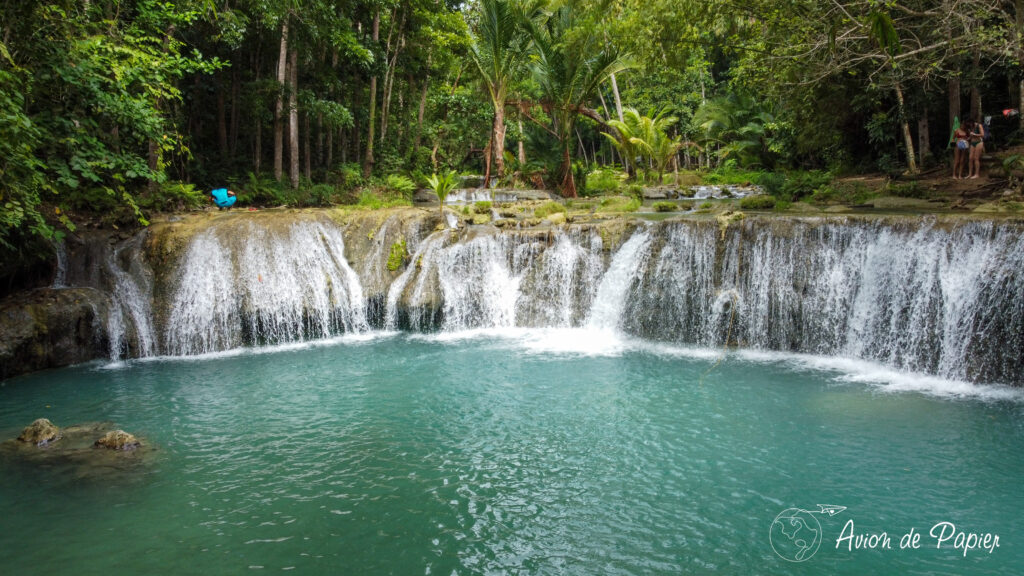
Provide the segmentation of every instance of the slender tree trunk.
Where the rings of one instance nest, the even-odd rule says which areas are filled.
[[[624,118],[621,101],[620,93],[618,88],[615,74],[611,74],[610,77],[616,108],[616,112],[620,122],[624,122]]]
[[[930,154],[930,141],[928,111],[925,107],[921,118],[918,121],[918,140],[920,163],[921,169],[925,168]]]
[[[970,118],[975,121],[981,121],[981,111],[982,109],[981,94],[979,85],[981,81],[981,51],[976,49],[973,54],[973,69],[976,76],[972,83],[971,90],[971,99]]]
[[[317,135],[316,144],[316,167],[319,169],[323,168],[325,161],[325,150],[324,148],[326,139],[327,141],[327,145],[330,146],[330,140],[327,133],[325,133],[323,126],[323,113],[317,113],[316,130]]]
[[[228,157],[228,136],[226,106],[225,88],[223,80],[223,73],[217,73],[215,88],[217,93],[216,97],[218,136],[218,146],[221,162],[224,163]]]
[[[577,198],[577,193],[573,173],[569,145],[567,142],[563,147],[562,169],[564,173],[562,182],[560,187],[563,197],[570,198]]]
[[[494,159],[495,174],[500,180],[504,175],[504,159],[506,128],[504,120],[505,116],[504,103],[499,104],[495,102],[495,110],[493,128],[493,147],[492,147]]]
[[[239,121],[238,106],[239,79],[237,68],[232,67],[232,91],[231,98],[230,121],[229,152],[232,160],[234,162],[237,149]]]
[[[960,81],[958,77],[951,77],[948,81],[949,118],[949,128],[952,133],[955,120],[960,117],[961,112],[960,89]]]
[[[916,161],[913,141],[908,121],[905,114],[905,103],[902,88],[897,81],[895,88],[899,110],[901,129],[906,149],[906,153],[909,173],[915,174],[919,171]]]
[[[310,117],[308,114],[304,114],[303,156],[304,174],[307,180],[311,180],[311,171],[312,165],[311,161],[312,157],[311,150],[311,126]]]
[[[492,160],[492,153],[494,145],[494,135],[492,130],[488,143],[485,148],[484,152],[485,166],[485,170],[483,186],[485,188],[490,188]]]
[[[297,84],[298,52],[293,46],[290,51],[288,60],[289,92],[289,169],[290,183],[293,189],[297,189],[299,185],[299,125],[297,103],[298,84]]]
[[[274,163],[273,170],[275,181],[281,182],[283,175],[283,164],[284,98],[286,89],[288,50],[288,21],[286,17],[282,25],[280,48],[277,71],[278,93],[275,105],[274,132]]]
[[[417,116],[417,126],[412,153],[414,158],[420,146],[422,135],[422,128],[424,119],[428,93],[429,83],[429,73],[432,57],[433,56],[428,54],[427,66],[427,70],[423,80]]]
[[[376,105],[377,77],[375,74],[371,79],[369,91],[370,102],[367,143],[363,166],[363,174],[364,178],[369,178],[372,173],[374,162],[374,137],[376,117]],[[375,13],[373,24],[373,28],[372,39],[375,44],[379,41],[380,19],[380,11],[378,7]]]
[[[386,137],[390,112],[394,82],[394,78],[397,65],[397,59],[401,50],[404,45],[404,33],[400,30],[404,28],[405,20],[405,11],[403,12],[402,20],[399,29],[399,35],[395,47],[394,52],[388,64],[385,76],[384,91],[381,112],[381,140],[383,141]],[[390,32],[389,34],[389,48],[390,46]]]
[[[254,122],[253,165],[254,175],[260,175],[262,154],[262,121],[260,114],[256,113],[253,118]],[[261,53],[258,45],[254,58],[254,77],[258,84],[260,78],[261,58]],[[256,37],[259,38],[258,32]]]
[[[517,120],[520,137],[518,143],[518,160],[520,165],[520,169],[523,170],[525,166],[526,162],[525,146],[522,135],[524,134],[523,127],[522,119],[520,118]]]

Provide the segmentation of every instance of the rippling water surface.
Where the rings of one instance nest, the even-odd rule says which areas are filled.
[[[4,574],[235,574],[255,571],[315,574],[576,574],[789,573],[1018,574],[1024,563],[1024,489],[1024,394],[1007,388],[981,387],[898,373],[862,363],[825,358],[669,348],[613,338],[595,331],[516,331],[432,336],[387,335],[301,346],[50,371],[6,381],[0,389],[0,438],[14,438],[22,427],[42,415],[61,425],[107,420],[143,437],[153,451],[130,456],[124,465],[93,465],[78,459],[31,459],[6,449],[0,457],[0,565]],[[837,515],[814,514],[821,526],[821,546],[810,560],[794,564],[776,554],[768,537],[775,517],[788,507],[818,511],[821,503],[847,507]],[[963,531],[998,534],[1001,546],[992,551],[954,549],[952,539],[938,550],[928,532],[938,522],[951,522]],[[858,533],[888,533],[892,550],[852,550],[834,545],[849,519]],[[922,535],[919,549],[900,550],[900,537],[912,528]]]

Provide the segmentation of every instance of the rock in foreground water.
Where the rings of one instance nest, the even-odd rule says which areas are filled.
[[[18,441],[33,444],[37,446],[44,446],[61,438],[61,434],[60,429],[49,420],[45,418],[41,418],[36,420],[23,430],[21,434],[18,438]]]
[[[115,430],[107,433],[95,442],[94,446],[115,450],[131,450],[141,446],[141,442],[134,436],[121,430]]]

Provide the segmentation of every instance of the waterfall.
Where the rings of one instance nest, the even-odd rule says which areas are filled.
[[[848,222],[785,219],[772,221],[749,221],[730,231],[725,240],[717,238],[714,226],[675,222],[662,232],[665,244],[652,258],[640,291],[629,301],[624,330],[640,336],[708,346],[721,345],[730,333],[730,344],[760,349],[847,356],[877,361],[903,369],[957,379],[1019,383],[1024,362],[1024,243],[1017,225],[986,222],[965,222],[941,226],[934,222]]]
[[[368,330],[366,304],[359,278],[344,257],[344,242],[339,228],[319,222],[298,221],[281,231],[250,223],[240,229],[209,229],[195,236],[188,248],[168,315],[165,340],[167,352],[178,355],[206,353],[252,343],[282,343]]]
[[[142,253],[142,245],[145,239],[145,234],[140,234],[117,245],[106,253],[103,264],[110,283],[109,289],[112,302],[107,327],[110,344],[110,356],[112,360],[118,360],[135,345],[134,356],[150,356],[157,352],[157,339],[155,333],[151,308],[152,294],[152,281]]]
[[[56,268],[50,288],[62,288],[67,286],[67,249],[64,241],[61,240],[54,243],[56,259]]]
[[[601,330],[618,330],[627,302],[627,298],[633,290],[635,283],[646,263],[647,249],[651,241],[650,236],[645,230],[635,234],[618,250],[601,280],[587,325],[588,327]]]
[[[865,359],[903,370],[962,380],[1024,384],[1024,227],[1019,222],[889,218],[749,218],[723,228],[711,220],[673,220],[650,224],[599,223],[507,230],[484,226],[419,233],[436,225],[435,213],[424,212],[338,223],[316,214],[219,219],[191,234],[183,252],[154,278],[144,259],[144,234],[119,244],[89,243],[84,266],[67,270],[67,283],[107,289],[112,303],[107,321],[112,356],[157,354],[194,355],[244,346],[301,341],[369,330],[371,324],[391,330],[454,332],[482,328],[581,328],[706,348],[735,347]],[[411,255],[397,271],[385,265],[392,246],[403,239]],[[346,255],[345,232],[358,249]],[[152,310],[154,293],[165,296]]]
[[[436,232],[422,244],[413,256],[411,265],[391,284],[387,299],[386,327],[397,329],[460,331],[473,328],[544,327],[565,327],[578,325],[593,298],[593,292],[603,268],[601,237],[590,230],[574,229],[569,231],[556,230],[540,233],[515,232],[500,234],[482,234],[455,242],[449,232]]]

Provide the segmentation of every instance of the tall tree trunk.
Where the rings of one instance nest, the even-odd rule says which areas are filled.
[[[901,129],[906,150],[908,169],[910,173],[915,174],[919,171],[916,161],[913,141],[908,121],[906,117],[904,96],[899,82],[896,82],[895,89],[899,110]]]
[[[926,167],[930,153],[930,142],[929,127],[928,110],[925,108],[921,117],[918,121],[918,144],[920,161],[920,165],[922,169]]]
[[[381,112],[381,124],[380,137],[382,142],[386,137],[394,82],[395,71],[397,66],[397,59],[401,50],[404,45],[404,28],[406,13],[403,9],[401,22],[399,25],[399,34],[395,46],[394,51],[388,63],[385,75]],[[391,34],[389,31],[388,47],[389,51],[391,47]]]
[[[970,118],[975,121],[981,122],[981,115],[982,107],[980,86],[981,78],[981,55],[980,50],[975,50],[973,56],[973,69],[976,76],[972,82],[971,91],[971,99]]]
[[[577,194],[572,167],[570,151],[570,145],[567,143],[563,145],[563,156],[562,161],[563,179],[560,186],[563,197],[570,198],[576,198]]]
[[[504,121],[505,112],[504,109],[504,103],[495,103],[495,110],[493,126],[493,144],[492,148],[494,159],[495,174],[500,180],[504,175],[504,158],[506,127]],[[487,187],[491,186],[487,181]]]
[[[961,111],[961,89],[959,77],[953,76],[948,81],[949,118],[949,129],[952,131],[956,119],[960,117]]]
[[[253,173],[258,176],[261,169],[262,145],[262,120],[257,112],[253,117],[254,123],[253,162]],[[261,60],[261,52],[258,44],[256,51],[253,57],[254,63],[254,77],[258,84],[260,78]],[[257,39],[260,35],[257,31]]]
[[[412,152],[414,158],[420,146],[422,135],[422,129],[427,99],[429,84],[429,72],[432,59],[432,54],[428,54],[426,73],[423,80],[417,116],[417,127]]]
[[[282,24],[280,48],[277,71],[278,93],[275,104],[274,131],[274,161],[273,172],[275,180],[281,182],[283,175],[283,162],[284,98],[286,89],[288,50],[288,19],[286,18]]]
[[[232,161],[234,161],[237,150],[238,133],[239,123],[238,104],[239,82],[238,71],[236,67],[232,67],[232,92],[231,97],[230,120],[229,151]]]
[[[517,121],[518,130],[520,135],[518,142],[518,159],[520,166],[520,170],[524,169],[526,162],[525,145],[523,139],[523,125],[522,120],[520,117]]]
[[[492,153],[494,145],[494,135],[492,130],[488,143],[485,147],[484,151],[485,171],[483,185],[484,188],[490,188],[490,183],[492,171]]]
[[[216,79],[215,88],[217,93],[216,98],[218,133],[218,148],[222,164],[228,159],[228,137],[225,88],[223,80],[223,72],[216,74]]]
[[[317,136],[316,141],[316,165],[319,170],[324,166],[324,142],[327,135],[323,128],[323,114],[321,112],[317,114],[316,125],[316,132]],[[328,138],[328,146],[330,144]]]
[[[307,180],[311,180],[311,143],[310,145],[311,137],[310,116],[304,113],[303,159],[304,169],[304,174]]]
[[[616,108],[617,115],[620,122],[624,122],[624,118],[621,101],[620,93],[618,88],[615,74],[611,74],[610,77]]]
[[[293,46],[290,51],[288,60],[289,92],[289,169],[290,183],[293,189],[297,189],[299,185],[299,125],[297,103],[298,84],[297,84],[298,52]]]
[[[371,77],[369,92],[370,100],[367,143],[363,166],[363,178],[369,178],[372,173],[374,162],[374,137],[376,118],[376,107],[377,75]],[[375,13],[373,24],[372,39],[375,44],[379,41],[380,19],[380,11],[378,7]]]

